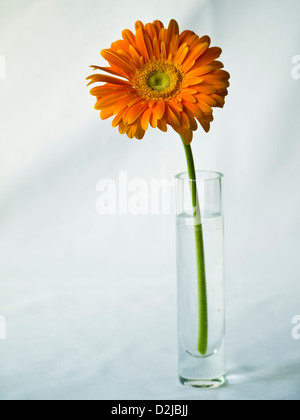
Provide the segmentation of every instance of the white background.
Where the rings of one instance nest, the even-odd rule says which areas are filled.
[[[299,105],[300,79],[291,76],[300,75],[291,60],[300,53],[300,4],[298,0],[228,0],[142,1],[0,0],[0,54],[6,60],[6,80],[0,80],[0,314],[6,318],[7,341],[0,340],[0,399],[300,399],[300,342],[292,338],[292,318],[300,313],[299,235],[300,179]],[[211,36],[213,45],[222,46],[224,67],[231,73],[231,85],[225,109],[215,111],[215,121],[209,134],[197,130],[193,144],[197,168],[221,171],[225,174],[227,346],[228,385],[216,391],[203,392],[182,387],[177,380],[175,237],[174,216],[100,216],[96,210],[98,180],[105,178],[118,179],[119,170],[127,170],[129,179],[172,178],[186,168],[182,146],[175,132],[148,131],[143,141],[130,140],[111,127],[111,121],[101,121],[85,81],[90,72],[89,65],[104,63],[98,52],[118,39],[124,27],[133,30],[136,19],[148,22],[159,19],[167,25],[172,17],[179,22],[181,30],[188,29]]]

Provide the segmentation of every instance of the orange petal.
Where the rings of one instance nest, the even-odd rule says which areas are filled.
[[[197,90],[198,92],[206,94],[213,94],[217,92],[217,90],[215,86],[207,84],[203,82],[201,84],[197,85],[193,85],[193,88]]]
[[[152,113],[150,116],[150,123],[153,128],[156,128],[158,124],[158,121],[164,116],[165,110],[165,102],[163,101],[159,101],[155,103],[155,105],[150,109],[152,109]]]
[[[109,118],[113,116],[114,114],[111,108],[106,108],[102,110],[101,111],[100,116],[102,120],[108,119]]]
[[[137,48],[141,55],[147,59],[148,61],[149,59],[149,54],[146,45],[144,37],[144,33],[142,28],[138,28],[136,32],[136,38],[135,36]]]
[[[193,116],[197,118],[201,118],[203,115],[203,113],[199,107],[195,104],[191,102],[184,101],[184,107],[188,109],[192,114]]]
[[[118,92],[119,96],[119,97],[125,94],[124,93],[128,91],[126,87],[114,85],[109,85],[105,84],[107,85],[99,86],[95,87],[90,90],[90,93],[92,96],[103,97],[110,94]]]
[[[217,105],[217,101],[209,95],[202,94],[199,94],[195,95],[197,100],[200,101],[204,102],[211,106],[212,107],[216,107]]]
[[[158,122],[158,120],[154,117],[153,113],[151,113],[150,120],[150,124],[152,127],[153,128],[157,128]]]
[[[161,44],[161,57],[162,59],[166,59],[167,57],[167,51],[165,42],[162,41]]]
[[[202,66],[206,65],[210,63],[216,59],[220,56],[222,52],[221,48],[217,47],[211,47],[213,48],[209,48],[197,61],[197,66]]]
[[[121,71],[118,72],[114,70],[110,67],[105,67],[93,66],[89,66],[95,70],[99,70],[104,71],[108,73],[112,74],[116,76],[125,78],[126,76],[125,77]]]
[[[175,35],[179,36],[179,26],[176,20],[172,19],[169,24],[167,32],[166,44],[168,47],[168,54],[170,51],[169,52],[169,47],[171,43],[171,42]]]
[[[151,23],[147,23],[145,26],[145,30],[152,41],[153,41],[155,37],[157,37],[159,32],[157,32],[156,27]]]
[[[98,74],[94,74],[96,75],[92,75],[86,78],[86,80],[91,80],[88,84],[88,86],[94,83],[99,82],[103,82],[118,85],[126,86],[130,87],[131,86],[129,82],[119,79],[110,76]]]
[[[140,63],[140,55],[134,47],[133,45],[130,45],[129,48],[130,53],[133,59],[138,66]]]
[[[140,140],[144,137],[145,131],[141,126],[140,121],[140,117],[137,121],[132,124],[122,127],[122,123],[120,124],[119,128],[119,130],[121,125],[122,129],[123,132],[126,132],[127,136],[131,139],[135,137]]]
[[[166,44],[167,38],[167,36],[168,30],[164,28],[162,28],[159,33],[159,37],[158,38],[160,43],[163,42]]]
[[[144,135],[145,135],[145,131],[142,127],[140,123],[140,121],[138,121],[137,125],[136,134],[135,132],[135,137],[139,140],[143,139]]]
[[[140,140],[141,139],[144,137],[145,132],[146,131],[142,129],[139,123],[139,121],[138,121],[131,125],[130,125],[126,133],[129,138],[132,139],[135,137]]]
[[[184,143],[188,145],[192,142],[193,136],[193,131],[189,129],[190,130],[185,130],[182,134],[182,136]]]
[[[164,29],[164,26],[162,22],[158,20],[155,20],[153,23],[153,24],[157,30],[158,36],[160,31],[163,27]]]
[[[119,125],[119,130],[120,134],[126,134],[126,133],[130,127],[131,126],[125,125],[122,121]]]
[[[163,116],[165,112],[165,107],[166,109],[165,102],[163,101],[159,101],[155,104],[153,112],[157,120],[160,120]]]
[[[118,52],[118,50],[124,50],[122,51],[128,52],[128,44],[123,40],[119,40],[111,44],[111,50]]]
[[[176,33],[173,38],[171,40],[170,44],[169,53],[173,55],[171,56],[175,56],[178,49],[179,37]]]
[[[211,65],[215,67],[217,69],[222,69],[224,66],[225,65],[221,62],[216,60],[212,62]]]
[[[112,122],[112,127],[116,127],[117,126],[122,122],[123,118],[124,110],[122,110],[122,111],[118,113],[115,117]]]
[[[109,95],[106,95],[102,98],[98,100],[97,104],[100,108],[101,109],[109,107],[113,105],[120,100],[120,94],[118,91],[117,93],[113,93]]]
[[[196,103],[197,101],[194,96],[187,93],[186,94],[184,89],[180,94],[179,92],[178,98],[180,98],[193,103]]]
[[[141,102],[142,104],[140,96],[136,95],[132,95],[131,98],[130,102],[128,106],[131,107],[137,103]]]
[[[188,128],[186,129],[190,129],[190,122],[188,117],[186,113],[184,112],[182,112],[181,115],[181,124],[182,126]]]
[[[136,31],[140,29],[143,29],[144,28],[144,24],[140,21],[138,21],[135,23],[135,27]]]
[[[153,49],[152,42],[148,34],[144,31],[144,39],[147,51],[148,51],[148,54],[151,61],[153,57]]]
[[[137,128],[136,124],[131,124],[133,125],[130,125],[128,129],[126,135],[127,133],[127,135],[130,139],[134,139],[132,138],[135,137],[136,132]]]
[[[167,106],[166,109],[166,117],[167,123],[173,127],[180,127],[180,121],[170,107]]]
[[[160,49],[160,45],[158,39],[155,37],[153,41],[153,52],[155,57],[159,59],[160,57],[161,52]]]
[[[128,46],[129,47],[131,45],[135,46],[135,38],[134,34],[129,30],[127,29],[122,32],[122,36],[124,40]]]
[[[192,88],[184,88],[183,87],[182,92],[192,95],[199,93],[198,92],[198,91]]]
[[[167,124],[165,118],[163,118],[157,121],[157,126],[161,131],[166,132],[167,132]]]
[[[191,71],[187,72],[186,76],[189,77],[200,77],[203,75],[211,73],[215,71],[217,69],[212,65],[206,65],[208,66],[203,66],[199,68],[193,68]]]
[[[181,45],[176,54],[174,58],[174,63],[180,65],[181,65],[188,52],[189,48],[188,48],[186,43],[185,43]]]
[[[124,60],[124,61],[130,65],[135,66],[135,65],[132,61],[132,57],[129,49],[128,47],[128,52],[120,49],[117,52],[118,56]]]
[[[203,43],[199,43],[192,48],[184,61],[183,66],[183,70],[186,72],[188,72],[192,67],[197,59],[208,49],[209,45],[209,44],[205,42]]]
[[[230,79],[230,75],[227,71],[223,70],[214,70],[214,71],[210,73],[203,76],[204,79],[209,80],[213,80],[215,79],[220,80],[227,81]]]
[[[220,80],[211,76],[203,76],[204,82],[203,80],[203,85],[211,85],[217,90],[215,91],[220,91],[224,90],[229,87],[229,83],[228,81]]]
[[[220,69],[224,67],[224,66],[221,62],[215,61],[214,61],[208,65],[203,66],[199,66],[197,65],[193,67],[193,69],[188,72],[187,73],[187,77],[197,77],[202,75],[209,74],[215,72]]]
[[[182,87],[185,88],[189,86],[192,86],[202,83],[203,79],[200,77],[187,77],[184,81]]]
[[[138,102],[138,103],[128,108],[124,115],[124,121],[125,121],[129,124],[131,124],[135,122],[139,117],[147,108],[147,104],[143,105],[142,106],[141,102]]]
[[[199,40],[200,43],[204,43],[204,42],[209,44],[210,47],[211,42],[211,38],[207,35],[203,35],[205,36],[202,36]]]
[[[132,64],[127,63],[123,58],[119,57],[119,55],[115,52],[111,50],[102,50],[101,53],[102,57],[108,61],[108,62],[113,64],[115,65],[126,73],[132,74],[135,71],[135,69]]]
[[[196,131],[198,127],[198,126],[197,122],[193,114],[187,109],[186,110],[186,114],[189,119],[190,125],[190,129],[191,127],[192,131]]]
[[[207,103],[199,101],[198,103],[197,101],[197,106],[200,108],[204,115],[211,115],[213,111],[212,109]]]
[[[183,110],[183,107],[181,103],[179,102],[176,103],[175,100],[170,100],[169,102],[168,100],[168,105],[172,110],[178,119],[180,119],[181,115],[181,111]]]
[[[200,119],[198,120],[205,131],[206,132],[208,133],[210,130],[210,122]]]
[[[143,113],[141,117],[141,127],[145,130],[147,130],[149,126],[150,117],[152,113],[152,108],[147,108]]]
[[[117,114],[126,108],[126,110],[128,106],[129,107],[133,99],[133,95],[126,95],[126,96],[119,100],[114,107],[114,113]]]
[[[213,94],[212,93],[211,98],[215,100],[217,104],[216,106],[222,108],[223,108],[223,107],[225,103],[225,101],[223,97],[219,95],[215,94]]]
[[[185,43],[191,40],[195,35],[195,33],[189,30],[186,30],[182,32],[179,37],[179,41],[180,45],[183,43]]]

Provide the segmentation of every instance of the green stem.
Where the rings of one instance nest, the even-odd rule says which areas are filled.
[[[198,351],[203,355],[207,354],[208,338],[208,319],[207,296],[206,278],[204,249],[203,232],[200,207],[197,189],[196,174],[192,150],[190,145],[186,145],[184,141],[183,141],[187,162],[189,177],[191,184],[192,203],[194,211],[195,231],[196,254],[197,264],[198,290],[198,294],[199,306],[198,311],[199,321],[198,344]]]

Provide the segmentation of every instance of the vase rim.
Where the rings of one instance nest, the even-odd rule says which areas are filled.
[[[206,170],[198,170],[200,171],[196,171],[196,181],[206,182],[213,181],[221,180],[224,176],[222,173],[216,171]],[[181,181],[189,181],[196,182],[194,181],[189,179],[189,174],[186,170],[185,172],[178,173],[175,178]]]

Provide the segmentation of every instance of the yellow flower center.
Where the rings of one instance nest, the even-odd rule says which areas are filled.
[[[161,91],[168,89],[170,86],[170,78],[167,73],[157,72],[156,72],[148,79],[148,86],[154,90]]]
[[[180,91],[184,75],[180,68],[176,67],[173,63],[161,60],[162,61],[155,61],[146,63],[143,67],[137,70],[133,83],[139,95],[147,100],[159,99],[168,100],[176,96]]]

